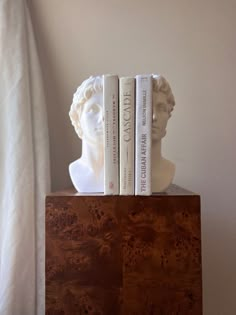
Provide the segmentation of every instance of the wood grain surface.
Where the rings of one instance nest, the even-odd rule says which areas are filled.
[[[46,199],[46,315],[175,315],[202,314],[201,246],[200,215],[200,196],[192,194],[178,187],[173,188],[167,193],[148,197],[138,196],[81,196],[72,191],[49,195]]]

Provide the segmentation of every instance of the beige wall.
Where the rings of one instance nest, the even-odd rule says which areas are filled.
[[[77,138],[69,122],[68,113],[73,93],[80,82],[91,74],[116,73],[123,75],[141,73],[161,73],[169,79],[175,95],[177,103],[168,127],[168,133],[163,144],[164,155],[176,163],[177,169],[175,183],[200,193],[202,197],[203,280],[204,290],[204,315],[236,315],[236,196],[235,188],[236,165],[236,104],[235,100],[236,82],[236,0],[198,0],[144,0],[118,0],[83,1],[79,0],[31,0],[33,18],[44,72],[48,106],[51,147],[52,181],[54,191],[70,185],[67,169],[68,163],[79,156],[81,143]]]

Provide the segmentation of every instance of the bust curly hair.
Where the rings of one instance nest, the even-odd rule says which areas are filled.
[[[70,118],[73,126],[74,126],[76,132],[79,137],[82,138],[82,134],[83,134],[80,123],[80,119],[82,114],[83,108],[83,106],[87,100],[88,100],[95,94],[103,91],[103,81],[102,76],[90,76],[88,79],[84,80],[80,86],[77,89],[73,96],[73,99],[69,113]]]
[[[174,96],[172,92],[171,88],[167,80],[162,76],[153,74],[153,92],[157,92],[155,93],[161,92],[166,95],[167,103],[168,108],[167,109],[170,117],[175,105],[175,101]]]

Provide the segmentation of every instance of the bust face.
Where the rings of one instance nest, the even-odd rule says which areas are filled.
[[[89,143],[94,144],[103,144],[104,129],[103,122],[103,97],[102,92],[99,92],[95,94],[88,100],[87,100],[83,106],[82,113],[80,119],[80,124],[82,131],[82,140]]]
[[[169,107],[167,99],[167,96],[162,92],[158,92],[158,93],[153,91],[153,111],[152,132],[152,140],[155,141],[159,141],[165,136],[167,123],[170,116],[169,111],[168,112]]]

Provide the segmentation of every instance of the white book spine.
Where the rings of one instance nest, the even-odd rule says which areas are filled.
[[[105,149],[104,154],[104,195],[115,195],[119,194],[119,141],[118,126],[119,128],[118,119],[119,110],[118,107],[118,86],[119,84],[117,75],[103,75],[103,94],[104,116],[104,145]]]
[[[135,195],[151,195],[152,192],[151,187],[151,158],[152,124],[152,75],[137,75],[136,78],[136,128],[135,151]]]
[[[134,117],[135,91],[135,79],[131,77],[122,77],[119,81],[119,121],[120,155],[120,195],[134,195],[134,128],[135,124]]]

